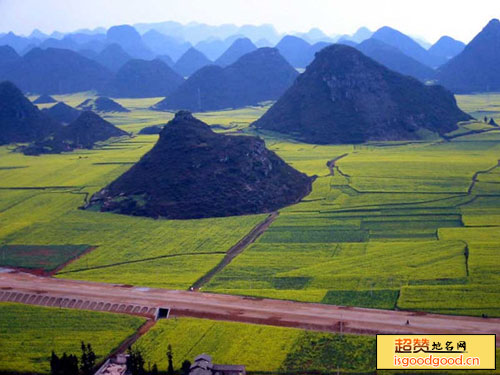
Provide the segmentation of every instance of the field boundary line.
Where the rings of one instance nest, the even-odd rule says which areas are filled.
[[[474,188],[476,183],[479,182],[478,178],[480,174],[487,174],[489,173],[500,166],[500,160],[498,160],[498,163],[492,167],[486,170],[479,171],[475,172],[472,178],[471,184],[469,186],[467,192],[468,196],[472,194],[473,187]]]
[[[275,211],[268,215],[265,220],[256,225],[252,230],[233,246],[228,250],[224,258],[211,270],[196,281],[188,290],[198,291],[201,287],[209,282],[213,277],[216,274],[224,268],[237,256],[241,253],[251,244],[266,231],[279,214],[279,212]]]
[[[200,252],[196,253],[184,253],[163,255],[155,257],[145,258],[135,260],[119,262],[111,264],[104,265],[100,265],[86,268],[80,268],[80,269],[57,272],[57,275],[72,273],[80,272],[98,269],[107,268],[123,265],[144,262],[160,259],[184,256],[208,255],[226,254],[225,252]]]

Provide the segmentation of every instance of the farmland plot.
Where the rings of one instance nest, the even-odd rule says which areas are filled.
[[[91,344],[93,349],[97,356],[97,361],[101,361],[125,339],[135,333],[138,328],[144,323],[145,319],[137,317],[116,314],[22,305],[11,303],[0,303],[0,372],[5,373],[33,373],[50,374],[50,356],[53,349],[59,356],[63,353],[81,355],[80,347],[81,341]]]

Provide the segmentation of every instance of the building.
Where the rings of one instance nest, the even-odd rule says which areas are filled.
[[[245,366],[241,365],[224,365],[216,364],[212,363],[212,357],[206,354],[201,354],[195,358],[193,363],[190,368],[190,375],[246,375],[246,371]]]

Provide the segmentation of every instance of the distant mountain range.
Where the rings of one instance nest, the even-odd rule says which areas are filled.
[[[432,80],[435,75],[435,70],[406,55],[397,48],[389,45],[377,39],[370,38],[355,46],[360,51],[367,56],[384,65],[388,68],[402,74],[414,77],[422,81]]]
[[[437,67],[446,61],[441,56],[434,55],[425,49],[418,43],[410,37],[392,28],[386,26],[377,30],[372,36],[372,38],[379,40],[400,50],[402,53],[427,66],[433,68]]]
[[[108,69],[113,72],[117,72],[120,68],[132,58],[118,43],[112,43],[106,47],[93,58],[97,62]]]
[[[50,48],[43,50],[39,48],[34,48],[21,58],[4,68],[0,74],[0,78],[9,80],[16,84],[19,88],[26,92],[49,94],[62,94],[83,91],[102,89],[105,82],[109,80],[112,74],[109,70],[98,63],[70,50],[62,49]]]
[[[296,36],[287,35],[280,40],[276,47],[280,53],[293,67],[300,68],[304,68],[313,60],[314,56],[313,52],[311,50],[311,45],[306,41]]]
[[[443,59],[443,61],[447,61],[462,52],[465,47],[464,43],[456,40],[448,36],[443,36],[433,45],[428,49],[428,52]]]
[[[212,63],[204,54],[193,47],[191,47],[186,51],[172,67],[174,71],[178,73],[182,77],[187,77],[191,75],[195,72],[204,67]]]
[[[10,33],[4,35],[0,34],[0,45],[11,45],[19,54],[23,54],[35,47],[69,49],[78,52],[90,58],[98,54],[109,45],[114,43],[119,44],[130,57],[149,60],[159,56],[168,55],[175,63],[190,47],[194,47],[212,61],[216,61],[230,46],[236,39],[247,38],[257,47],[273,47],[286,35],[278,33],[271,25],[263,25],[259,26],[249,25],[240,26],[230,25],[213,26],[193,23],[186,25],[169,21],[157,23],[113,26],[108,29],[100,28],[93,30],[78,30],[74,32],[65,34],[57,32],[47,35],[35,29],[28,37],[20,36]],[[306,32],[289,34],[299,37],[312,45],[319,42],[333,43],[339,40],[348,41],[359,43],[371,37],[372,33],[368,28],[361,27],[352,35],[328,35],[318,28],[313,28]],[[107,67],[116,72],[116,68]]]
[[[205,111],[239,107],[258,104],[263,101],[276,100],[293,82],[299,73],[280,55],[277,49],[269,48],[261,48],[243,56],[234,63],[224,68],[214,65],[207,66],[196,72],[176,90],[154,106],[154,109],[161,110],[184,109],[192,111]]]
[[[243,26],[225,25],[214,27],[201,24],[182,25],[174,22],[114,26],[108,29],[82,30],[66,34],[55,32],[49,36],[35,29],[28,38],[9,33],[0,35],[0,79],[14,82],[21,90],[35,94],[62,94],[93,90],[108,96],[147,97],[168,95],[183,83],[183,77],[189,77],[211,64],[227,67],[243,56],[256,50],[258,46],[275,45],[279,52],[292,66],[300,71],[308,66],[314,59],[316,53],[335,42],[355,47],[363,53],[396,72],[414,77],[422,81],[438,81],[455,92],[491,91],[498,90],[498,36],[496,30],[498,21],[493,20],[468,46],[448,36],[444,36],[428,49],[421,46],[422,42],[388,26],[383,27],[373,32],[366,28],[360,28],[352,35],[329,36],[319,29],[314,28],[304,33],[282,36],[269,26]]]
[[[165,96],[171,93],[184,82],[184,79],[164,62],[158,59],[150,61],[134,59],[129,61],[120,68],[114,77],[110,79],[103,89],[97,90],[107,96],[118,97],[140,98],[144,97],[158,97]]]
[[[246,38],[239,38],[234,41],[224,53],[215,61],[215,64],[224,67],[232,64],[238,60],[239,58],[248,53],[255,51],[257,48],[250,39]]]
[[[106,37],[109,42],[119,44],[127,54],[135,58],[146,59],[152,59],[156,56],[151,49],[149,49],[136,29],[128,25],[112,26],[107,32]]]

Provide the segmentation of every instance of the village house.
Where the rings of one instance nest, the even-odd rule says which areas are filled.
[[[212,363],[212,357],[206,354],[201,354],[195,358],[193,363],[190,368],[190,375],[246,375],[246,370],[244,365],[226,365],[216,364]]]

